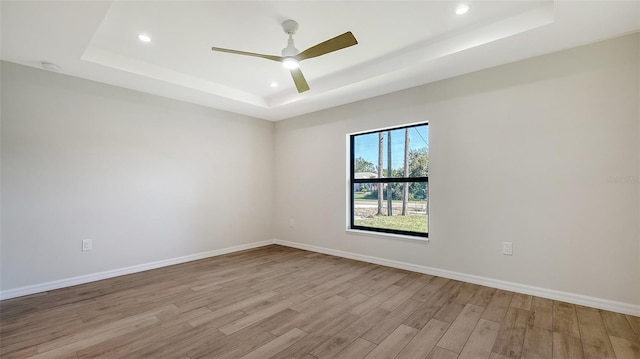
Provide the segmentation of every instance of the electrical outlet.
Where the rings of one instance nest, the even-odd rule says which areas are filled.
[[[295,223],[294,219],[291,218],[289,222],[289,227],[294,227]]]
[[[502,251],[504,255],[513,255],[513,246],[512,242],[503,242],[503,247]]]
[[[92,249],[92,240],[90,239],[83,239],[82,242],[82,251],[91,251]]]

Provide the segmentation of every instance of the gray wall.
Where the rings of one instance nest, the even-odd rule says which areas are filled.
[[[283,240],[419,265],[636,305],[640,304],[639,169],[640,160],[639,123],[639,42],[637,34],[503,66],[279,122],[275,129],[276,237]],[[430,243],[346,233],[346,134],[419,121],[430,121]],[[514,256],[503,256],[501,252],[502,241],[513,242]],[[289,219],[295,219],[295,227],[289,227]]]
[[[2,62],[2,145],[1,149],[2,173],[1,289],[5,290],[156,261],[271,239],[273,174],[273,123],[197,106],[98,83]],[[93,238],[93,252],[80,252],[83,238]]]

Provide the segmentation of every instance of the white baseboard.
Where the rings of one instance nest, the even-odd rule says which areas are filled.
[[[125,275],[168,266],[231,253],[274,244],[300,249],[392,267],[476,284],[566,302],[631,315],[640,316],[640,305],[625,303],[560,291],[526,285],[435,268],[381,258],[299,243],[275,239],[246,244],[222,249],[173,258],[138,265],[38,284],[7,290],[0,292],[0,300],[24,296]]]
[[[33,285],[7,290],[0,292],[0,300],[24,296],[77,285],[120,276],[149,270],[211,257],[212,257],[274,244],[274,240],[268,240],[257,242],[230,247],[206,252],[189,255],[152,262],[123,268],[85,275]]]
[[[640,316],[640,305],[631,304],[577,294],[542,288],[462,273],[402,262],[321,247],[299,243],[274,239],[273,243],[280,245],[326,254],[401,269],[467,282],[485,286],[530,295],[586,306],[636,316]]]

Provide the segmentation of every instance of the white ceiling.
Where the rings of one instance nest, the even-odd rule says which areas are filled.
[[[455,9],[462,1],[393,1],[109,1],[101,2],[79,1],[29,1],[1,2],[1,59],[39,68],[42,61],[56,63],[62,73],[269,120],[279,120],[534,56],[638,31],[640,27],[640,1],[467,1],[471,8],[466,15],[455,15]],[[286,18],[299,21],[300,27],[294,38],[297,49],[302,50],[347,31],[352,31],[360,44],[300,63],[311,90],[298,95],[289,72],[278,63],[259,58],[212,52],[212,46],[276,55],[287,45],[287,37],[280,25]],[[136,39],[139,33],[150,34],[152,41],[146,44]],[[275,89],[269,85],[274,81],[280,85]]]

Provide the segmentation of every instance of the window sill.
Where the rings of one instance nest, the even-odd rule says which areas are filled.
[[[397,239],[418,242],[425,243],[429,243],[429,238],[406,235],[387,233],[370,231],[353,229],[346,229],[345,232],[350,235],[370,236],[379,237],[390,239]]]

